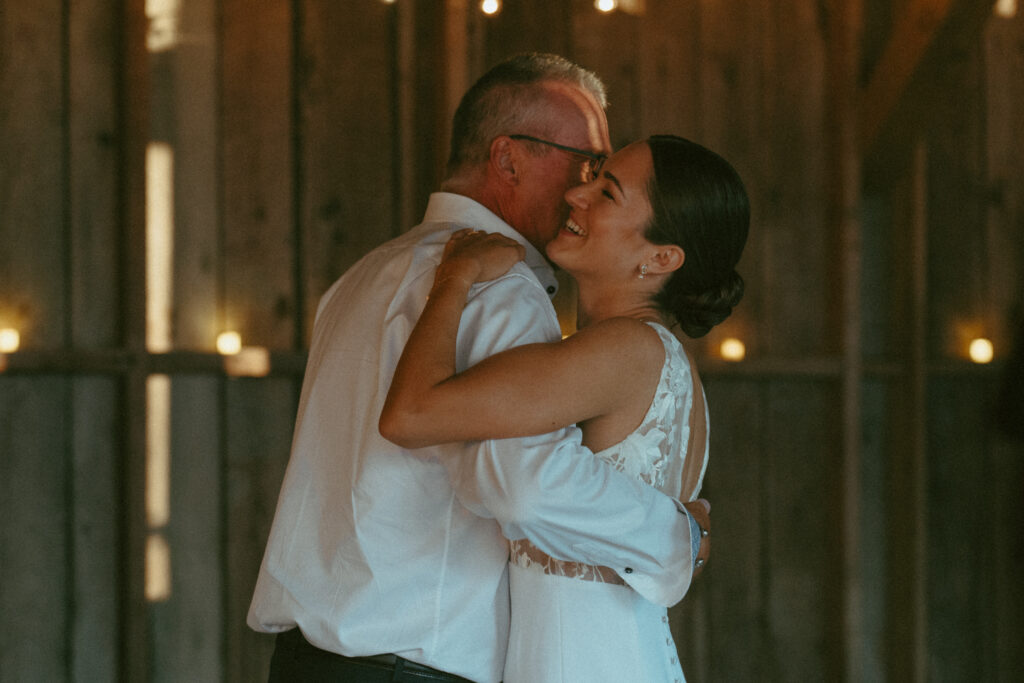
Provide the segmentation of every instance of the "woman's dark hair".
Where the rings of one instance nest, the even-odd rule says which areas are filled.
[[[720,156],[696,143],[676,136],[656,135],[647,140],[653,159],[653,175],[649,182],[648,192],[653,211],[645,236],[653,244],[676,244],[686,252],[683,266],[673,273],[654,299],[659,309],[675,318],[686,335],[693,338],[700,337],[728,317],[743,296],[744,282],[735,269],[743,250],[748,235],[750,210],[748,197],[741,179],[733,167]]]

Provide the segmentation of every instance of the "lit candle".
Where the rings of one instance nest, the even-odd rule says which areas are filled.
[[[233,355],[239,353],[243,347],[239,333],[232,331],[222,332],[217,338],[216,346],[219,353],[223,355]]]
[[[986,364],[992,361],[994,356],[994,349],[991,341],[985,338],[976,338],[971,341],[969,347],[969,356],[972,361],[979,364]]]
[[[743,360],[745,356],[745,345],[739,339],[733,338],[728,338],[722,341],[720,348],[720,352],[723,359],[735,362]]]
[[[13,353],[18,350],[20,343],[20,335],[17,329],[10,328],[0,329],[0,353]]]

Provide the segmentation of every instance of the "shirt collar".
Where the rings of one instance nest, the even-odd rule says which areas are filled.
[[[447,192],[435,192],[430,195],[423,222],[444,222],[457,224],[461,227],[499,233],[513,239],[525,247],[525,263],[534,273],[550,297],[554,296],[558,289],[558,283],[550,264],[542,254],[518,232],[495,214],[478,202],[466,196]]]

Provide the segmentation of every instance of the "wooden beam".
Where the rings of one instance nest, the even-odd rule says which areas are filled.
[[[882,54],[861,94],[862,105],[860,127],[863,149],[870,150],[878,139],[882,130],[905,95],[931,49],[948,41],[950,37],[960,34],[971,34],[978,30],[982,22],[991,12],[994,0],[910,0],[893,23],[891,35]]]
[[[864,372],[861,326],[862,227],[860,222],[861,186],[861,147],[858,132],[858,94],[857,75],[863,26],[863,5],[861,0],[832,0],[828,6],[828,51],[826,55],[828,90],[826,113],[829,123],[827,136],[830,189],[828,210],[830,229],[834,231],[840,269],[841,330],[842,458],[836,486],[841,508],[838,521],[840,542],[836,552],[842,587],[839,603],[840,621],[837,625],[842,645],[841,673],[843,680],[858,681],[864,679],[865,649],[860,531],[862,426],[862,403]]]

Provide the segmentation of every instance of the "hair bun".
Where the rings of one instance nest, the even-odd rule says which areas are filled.
[[[744,291],[744,280],[734,269],[716,286],[699,293],[682,293],[675,302],[665,302],[669,311],[674,315],[684,333],[691,338],[698,338],[704,336],[716,325],[728,318],[734,307],[741,301]]]

